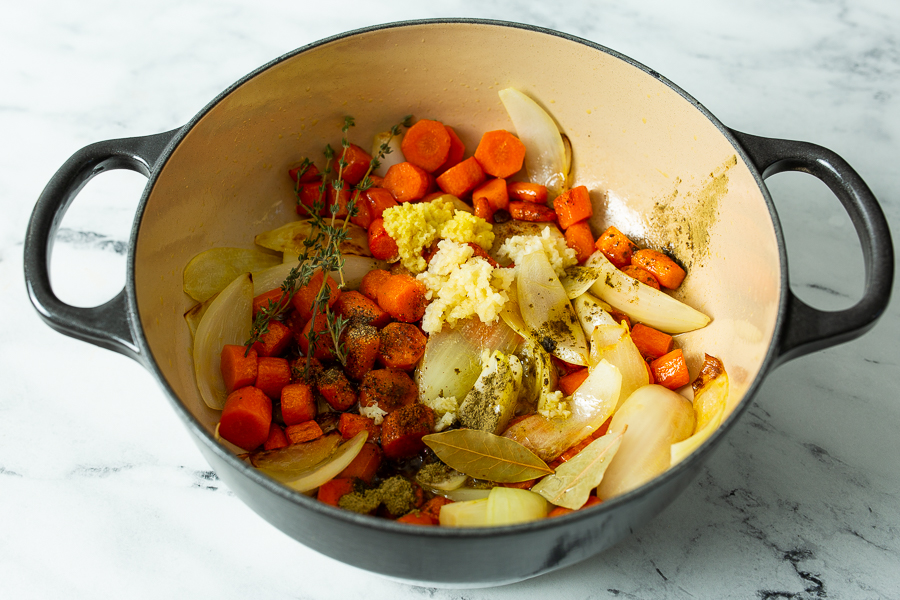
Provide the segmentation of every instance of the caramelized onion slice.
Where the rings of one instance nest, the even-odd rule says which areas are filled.
[[[297,474],[313,467],[332,455],[342,440],[340,433],[332,433],[308,442],[292,444],[279,449],[250,453],[249,458],[252,465],[257,468],[280,472]]]
[[[348,466],[359,453],[368,436],[368,432],[362,431],[339,446],[324,460],[312,467],[302,471],[281,471],[265,469],[259,469],[287,486],[300,492],[310,492],[335,477]]]

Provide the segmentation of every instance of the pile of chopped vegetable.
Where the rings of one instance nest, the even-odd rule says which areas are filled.
[[[253,466],[289,487],[339,508],[411,524],[466,527],[513,524],[587,508],[640,486],[683,459],[712,433],[724,417],[729,382],[722,363],[710,355],[693,381],[673,335],[705,327],[709,318],[665,292],[679,287],[687,274],[673,257],[651,248],[641,248],[613,226],[596,237],[590,226],[594,204],[586,186],[570,186],[571,148],[552,118],[528,96],[510,88],[499,92],[517,131],[486,131],[471,156],[451,126],[437,121],[407,119],[375,138],[371,153],[349,141],[353,120],[346,118],[339,151],[327,147],[321,166],[308,159],[290,168],[299,220],[256,236],[257,249],[217,248],[198,255],[184,268],[185,292],[199,302],[185,316],[194,336],[193,360],[199,391],[209,407],[221,411],[216,436],[238,448]],[[694,400],[681,393],[691,385]]]

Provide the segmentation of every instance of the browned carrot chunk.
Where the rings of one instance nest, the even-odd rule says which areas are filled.
[[[422,404],[414,403],[393,412],[386,416],[382,425],[382,448],[386,456],[393,459],[406,458],[412,457],[424,448],[422,437],[432,432],[434,420],[434,413],[430,408]]]
[[[368,372],[362,380],[359,390],[359,402],[361,407],[371,407],[375,406],[388,413],[395,411],[402,407],[415,403],[418,396],[417,388],[415,383],[405,371],[389,368],[387,369],[375,369]]]
[[[378,303],[390,316],[399,321],[410,323],[420,320],[424,314],[427,303],[425,285],[410,275],[400,273],[392,276],[383,282],[378,292]]]
[[[367,273],[362,279],[359,290],[363,295],[376,302],[378,301],[378,293],[383,283],[392,275],[387,270],[379,269],[375,269]]]
[[[690,381],[689,373],[681,349],[676,349],[651,362],[650,367],[656,383],[673,390],[677,389],[689,383]]]
[[[679,287],[686,274],[684,270],[673,260],[664,254],[660,252],[650,249],[639,250],[632,255],[631,263],[651,273],[657,280],[661,286],[670,289],[675,289]]]
[[[548,197],[548,190],[544,185],[527,182],[510,182],[507,186],[508,195],[510,199],[521,201],[526,201],[534,203],[542,204],[546,202]]]
[[[660,290],[660,285],[656,278],[649,272],[633,264],[622,267],[621,271],[627,275],[655,289]]]
[[[557,213],[552,209],[544,205],[521,201],[510,201],[508,210],[513,219],[532,222],[549,222],[556,221],[557,217]]]
[[[381,308],[378,304],[359,292],[351,290],[342,293],[334,306],[335,313],[348,320],[351,325],[371,325],[377,328],[384,327],[390,320],[390,315]]]
[[[637,250],[637,246],[626,236],[613,226],[610,226],[596,241],[596,248],[601,251],[612,264],[620,269],[625,266],[631,264],[632,254]]]
[[[593,214],[591,200],[586,186],[578,186],[568,190],[556,198],[553,203],[556,212],[558,216],[558,221],[561,228],[568,229],[571,225],[590,218]]]
[[[449,155],[452,141],[450,134],[445,126],[437,121],[424,119],[417,122],[408,129],[401,143],[401,149],[407,161],[430,173],[435,171],[445,163]]]
[[[341,478],[357,478],[367,483],[371,483],[374,478],[383,458],[383,453],[381,449],[377,444],[367,441],[363,446],[359,453],[354,459],[338,476]]]
[[[674,347],[674,340],[672,336],[665,333],[639,323],[634,326],[631,331],[631,336],[634,343],[643,357],[647,360],[654,360],[672,351]]]
[[[394,322],[384,327],[381,333],[381,340],[379,352],[380,361],[387,367],[408,370],[413,369],[418,363],[424,353],[426,341],[425,335],[414,325],[408,323]]]
[[[303,354],[306,355],[312,354],[312,356],[321,361],[326,361],[334,359],[334,350],[335,346],[327,316],[326,314],[319,312],[315,318],[306,322],[299,340],[299,345]],[[314,342],[311,349],[310,340]]]
[[[285,429],[285,434],[289,442],[292,444],[308,442],[316,439],[322,436],[323,432],[319,424],[316,421],[313,420],[287,426]]]
[[[571,396],[585,380],[589,374],[588,369],[585,368],[574,371],[558,380],[558,386],[565,396]]]
[[[252,385],[256,382],[258,371],[258,355],[256,350],[251,347],[249,353],[243,345],[225,345],[222,350],[220,361],[220,367],[228,393],[240,388]]]
[[[414,510],[396,519],[397,522],[415,525],[433,526],[438,523],[429,515],[418,510]]]
[[[363,430],[367,431],[369,435],[367,440],[376,441],[380,440],[380,425],[376,425],[373,419],[364,416],[351,413],[341,413],[339,420],[338,429],[343,439],[350,439]]]
[[[314,306],[317,296],[321,293],[323,298],[327,294],[329,307],[333,305],[338,299],[340,292],[337,283],[330,277],[324,277],[320,269],[310,279],[309,284],[299,287],[291,300],[293,306],[298,313],[301,319],[305,322],[309,320],[312,316]],[[327,285],[328,289],[327,291],[321,289]]]
[[[263,357],[271,357],[281,355],[287,348],[292,340],[292,333],[288,326],[281,322],[276,320],[270,320],[267,326],[268,331],[261,335],[259,341],[255,342],[252,347],[257,351],[258,356]]]
[[[513,134],[505,130],[488,131],[483,135],[475,151],[474,156],[486,173],[498,178],[506,178],[521,170],[525,155],[525,145]]]
[[[356,403],[357,399],[356,393],[341,369],[337,368],[331,368],[324,371],[318,378],[317,383],[317,387],[320,393],[331,407],[338,411],[343,411],[348,409]]]
[[[281,395],[281,405],[282,419],[286,425],[292,425],[314,419],[317,413],[317,404],[310,386],[304,383],[291,383],[282,388]]]
[[[372,325],[358,325],[349,327],[343,339],[346,349],[346,357],[345,372],[349,378],[358,381],[362,379],[373,367],[378,358],[381,341],[381,332]]]
[[[263,450],[272,450],[281,448],[289,445],[289,443],[283,429],[277,423],[271,423],[269,434],[263,446]]]
[[[437,496],[427,501],[426,501],[420,509],[421,513],[429,515],[433,519],[435,523],[439,522],[440,510],[444,505],[452,503],[453,501],[441,496]]]
[[[226,400],[220,419],[218,432],[221,437],[231,443],[245,450],[251,451],[263,444],[268,438],[272,415],[272,403],[269,397],[256,387],[248,386],[236,390],[230,394]]]

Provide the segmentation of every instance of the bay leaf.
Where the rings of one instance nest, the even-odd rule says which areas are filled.
[[[555,505],[574,510],[584,505],[590,495],[590,491],[598,486],[609,464],[620,446],[626,428],[619,431],[609,433],[593,441],[574,457],[557,468],[555,473],[544,478],[533,487],[532,491],[541,495],[550,502]]]
[[[470,429],[458,429],[425,436],[423,440],[436,454],[447,465],[471,477],[502,483],[512,483],[525,481],[553,473],[552,469],[531,451],[515,441],[483,431]]]

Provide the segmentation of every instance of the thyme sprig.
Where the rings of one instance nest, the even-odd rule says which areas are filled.
[[[349,164],[346,157],[350,145],[349,132],[356,125],[352,116],[346,116],[342,127],[341,156],[335,161],[335,151],[327,144],[324,150],[325,163],[317,197],[311,208],[300,200],[302,177],[314,164],[306,158],[302,161],[297,170],[295,190],[297,205],[307,212],[311,226],[303,245],[303,251],[298,258],[298,265],[292,268],[280,287],[282,293],[278,301],[270,299],[265,307],[258,312],[253,321],[250,337],[245,344],[247,351],[269,331],[269,323],[274,319],[281,320],[291,304],[291,300],[300,288],[307,286],[318,270],[327,276],[336,271],[340,277],[339,289],[346,286],[343,272],[344,260],[340,252],[340,245],[349,238],[348,228],[352,217],[357,216],[361,194],[372,186],[371,173],[378,168],[385,156],[391,152],[390,141],[400,133],[400,127],[410,127],[413,117],[409,114],[399,123],[391,127],[390,134],[380,145],[360,182],[352,187],[346,207],[348,213],[342,217],[337,217],[341,209],[341,197],[345,191],[344,170]],[[317,316],[325,314],[327,326],[324,334],[329,337],[336,358],[342,365],[346,365],[347,357],[346,347],[341,338],[349,320],[333,313],[329,305],[331,290],[323,278],[323,284],[317,292],[312,308],[311,322],[315,325]],[[311,358],[322,333],[312,326],[308,335],[308,350],[302,376],[308,378],[311,365]],[[334,190],[334,201],[329,202],[329,188]]]

